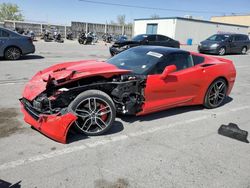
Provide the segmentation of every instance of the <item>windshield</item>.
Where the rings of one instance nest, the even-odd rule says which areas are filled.
[[[138,35],[134,37],[133,36],[132,41],[143,41],[146,37],[147,39],[147,35]]]
[[[229,35],[212,35],[212,36],[207,39],[207,40],[212,41],[223,41],[227,39],[228,37],[229,39]]]
[[[121,69],[132,70],[134,74],[139,74],[146,75],[154,66],[161,58],[163,55],[159,53],[152,51],[151,51],[148,49],[137,47],[136,48],[132,48],[122,52],[111,58],[107,60],[107,62],[116,66]]]

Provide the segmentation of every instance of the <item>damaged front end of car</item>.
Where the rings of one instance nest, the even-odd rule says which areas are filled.
[[[144,91],[146,80],[146,76],[140,75],[134,75],[122,74],[120,75],[116,75],[109,78],[102,77],[100,76],[90,77],[73,81],[57,82],[59,81],[51,78],[42,80],[46,83],[46,89],[35,97],[34,98],[24,97],[20,99],[22,107],[22,111],[24,114],[24,120],[33,127],[52,139],[62,143],[66,143],[67,133],[70,128],[78,118],[70,108],[70,103],[82,92],[93,89],[102,91],[108,94],[112,99],[115,105],[117,113],[134,115],[142,111],[144,100]],[[25,87],[32,88],[32,84]]]

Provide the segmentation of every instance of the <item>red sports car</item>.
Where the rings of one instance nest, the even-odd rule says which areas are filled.
[[[236,75],[236,71],[232,61],[225,59],[203,55],[178,49],[154,46],[141,46],[129,49],[111,58],[104,62],[91,60],[85,61],[69,62],[55,65],[37,73],[27,84],[23,92],[23,96],[20,100],[25,121],[38,130],[49,137],[59,142],[66,143],[67,131],[73,126],[77,127],[82,133],[91,136],[102,134],[110,129],[117,113],[124,114],[143,115],[179,106],[196,105],[202,104],[208,108],[215,108],[221,105],[225,99],[230,93],[234,84]]]

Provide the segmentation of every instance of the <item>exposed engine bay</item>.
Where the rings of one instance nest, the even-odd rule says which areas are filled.
[[[101,77],[94,77],[86,78],[63,85],[60,82],[60,87],[56,80],[50,81],[47,85],[46,91],[37,96],[33,101],[27,101],[24,97],[22,102],[27,104],[40,114],[63,114],[67,112],[69,104],[81,93],[87,90],[95,89],[96,90],[100,90],[108,94],[112,99],[115,105],[117,113],[133,115],[141,111],[144,103],[144,91],[146,79],[146,76],[142,75],[119,75],[108,79]]]

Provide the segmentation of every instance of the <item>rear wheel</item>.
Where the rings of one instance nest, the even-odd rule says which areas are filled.
[[[21,50],[19,48],[15,47],[10,47],[6,49],[4,55],[5,59],[10,60],[16,60],[20,58],[21,56]]]
[[[246,54],[247,52],[247,47],[244,46],[241,50],[241,54]]]
[[[204,102],[204,106],[207,108],[215,108],[220,106],[223,102],[226,97],[227,89],[227,84],[225,80],[223,79],[217,79],[210,85],[207,91]]]
[[[83,133],[90,136],[95,136],[100,135],[108,131],[111,127],[115,119],[116,115],[115,105],[114,104],[111,98],[105,93],[101,91],[97,90],[89,90],[80,94],[71,102],[69,106],[69,110],[73,112],[78,118],[75,122],[77,128]]]
[[[218,55],[222,56],[225,55],[226,51],[226,48],[225,47],[221,47],[218,52]]]

